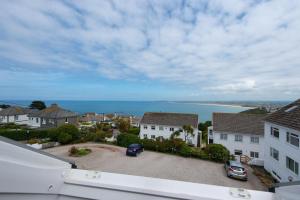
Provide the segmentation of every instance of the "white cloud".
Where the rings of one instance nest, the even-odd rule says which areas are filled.
[[[34,1],[26,2],[2,1],[0,11],[0,59],[25,71],[45,70],[93,73],[112,79],[130,79],[139,80],[140,77],[171,84],[177,87],[184,85],[197,91],[203,91],[207,93],[229,93],[237,95],[242,92],[251,94],[255,93],[261,98],[268,98],[280,95],[285,89],[292,99],[297,96],[299,91],[295,86],[300,84],[299,74],[300,70],[300,4],[299,0],[286,0],[263,1],[239,0],[223,1],[219,0],[209,1],[197,0],[182,2],[178,0],[166,1],[148,1],[144,0],[116,1],[94,1],[84,2],[78,0],[67,4],[60,1]],[[8,67],[2,63],[1,68]]]

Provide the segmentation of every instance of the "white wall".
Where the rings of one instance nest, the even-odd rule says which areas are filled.
[[[217,144],[221,144],[227,148],[230,152],[230,154],[234,154],[235,149],[236,150],[242,150],[243,155],[250,157],[250,151],[257,152],[259,152],[259,158],[253,158],[252,164],[259,165],[263,166],[264,158],[264,136],[260,135],[240,134],[227,132],[219,132],[213,131],[213,143]],[[259,143],[251,143],[251,136],[258,136],[259,138]],[[244,136],[242,142],[239,142],[235,141],[235,135],[240,135]],[[221,140],[220,138],[220,134],[222,133],[227,134],[227,140]]]
[[[289,176],[293,178],[293,181],[298,180],[300,180],[300,170],[298,175],[297,175],[289,169],[286,166],[286,156],[290,157],[291,158],[296,161],[300,166],[300,151],[299,147],[296,147],[286,142],[286,134],[287,132],[291,132],[300,136],[300,132],[295,130],[280,126],[271,123],[265,122],[265,162],[264,166],[266,170],[270,172],[277,180],[281,182],[285,182],[289,181]],[[274,148],[279,151],[279,159],[278,161],[272,157],[271,158],[270,151],[270,147]],[[279,139],[272,136],[271,133],[271,127],[278,128],[279,130]],[[274,173],[275,172],[281,179],[278,178]]]
[[[5,123],[9,123],[24,124],[28,124],[29,122],[28,123],[28,118],[27,114],[23,114],[25,115],[16,115],[18,116],[17,119],[14,115],[12,116],[2,116],[2,121],[0,121],[0,122]]]
[[[29,126],[34,127],[36,128],[41,126],[41,118],[36,117],[29,117],[29,124],[28,122]],[[36,119],[38,118],[38,122],[36,122]]]
[[[14,122],[17,124],[29,124],[29,122],[28,115],[26,114],[24,115],[18,115],[18,119]]]
[[[140,138],[143,139],[144,139],[144,135],[147,134],[147,138],[150,139],[151,139],[151,135],[155,135],[155,137],[160,137],[160,136],[166,139],[169,139],[172,133],[181,129],[183,128],[179,126],[160,126],[163,127],[163,130],[159,130],[160,125],[142,124],[140,124]],[[188,140],[190,140],[192,144],[196,146],[197,145],[197,141],[198,129],[193,127],[194,131],[194,137],[189,137]],[[184,137],[184,133],[180,133],[182,134],[177,138],[181,138],[182,140],[186,139]],[[151,126],[155,126],[155,130],[153,130],[152,131]],[[170,128],[174,128],[174,131],[170,131]],[[147,126],[147,129],[144,129],[144,126]]]

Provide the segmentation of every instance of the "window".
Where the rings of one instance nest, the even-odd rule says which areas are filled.
[[[155,126],[151,126],[151,130],[155,130]]]
[[[18,120],[18,115],[15,115],[15,120]]]
[[[298,162],[297,162],[292,159],[288,157],[286,157],[286,167],[292,171],[296,174],[298,175],[299,173],[299,166]]]
[[[148,128],[147,125],[142,126],[145,128],[143,129],[147,129]]]
[[[46,121],[43,117],[42,120],[42,124],[46,124]]]
[[[286,141],[291,144],[297,147],[299,147],[299,136],[295,134],[288,132],[287,133]]]
[[[148,138],[147,134],[144,134],[144,139],[147,139]]]
[[[255,136],[251,136],[250,141],[251,139],[251,143],[259,143],[259,137]]]
[[[257,152],[250,151],[250,157],[253,158],[259,158],[259,153]]]
[[[174,128],[172,127],[170,127],[170,131],[174,131]]]
[[[159,126],[159,130],[162,131],[163,130],[163,126]]]
[[[68,118],[65,118],[65,123],[68,123]]]
[[[242,150],[234,150],[234,155],[242,155]]]
[[[270,156],[277,160],[279,160],[279,151],[271,147],[270,150]]]
[[[271,135],[274,137],[279,138],[279,129],[277,128],[271,127]]]
[[[54,124],[54,120],[53,119],[49,119],[48,121],[50,124]]]
[[[227,134],[220,134],[220,140],[227,140]]]
[[[155,139],[156,138],[155,135],[151,135],[151,139]]]
[[[240,142],[242,142],[243,138],[242,135],[235,135],[235,141]]]
[[[39,123],[39,118],[36,118],[36,123]]]

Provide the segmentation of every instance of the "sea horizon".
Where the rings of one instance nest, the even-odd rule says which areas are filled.
[[[265,103],[268,104],[280,105],[284,105],[288,103],[287,101],[233,101],[173,101],[133,101],[117,100],[113,101],[105,100],[44,100],[47,106],[49,106],[54,103],[56,103],[60,106],[66,109],[82,114],[89,112],[93,112],[101,114],[115,113],[125,115],[142,116],[146,112],[168,112],[189,113],[198,114],[199,118],[199,121],[204,121],[211,120],[212,114],[214,112],[220,112],[237,113],[249,109],[254,108]],[[32,100],[0,100],[0,104],[8,104],[26,107],[29,106]]]

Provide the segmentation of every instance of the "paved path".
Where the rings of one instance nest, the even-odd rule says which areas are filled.
[[[110,145],[90,143],[86,143],[82,144],[76,144],[75,147],[87,147],[92,149],[92,153],[86,156],[76,158],[68,156],[68,149],[73,145],[57,147],[45,150],[49,153],[75,161],[79,169],[84,169],[99,170],[107,172],[135,175],[168,179],[217,185],[232,187],[239,187],[258,190],[267,190],[260,182],[256,176],[252,174],[251,167],[248,172],[249,178],[248,182],[228,178],[226,175],[222,164],[197,159],[187,158],[148,151],[145,151],[137,157],[129,157],[125,156],[125,148]]]

